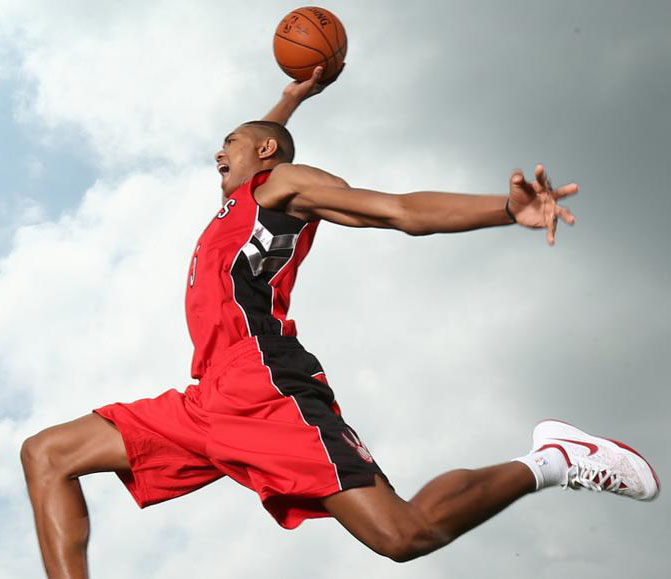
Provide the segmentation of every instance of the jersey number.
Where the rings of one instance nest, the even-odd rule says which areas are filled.
[[[189,283],[190,287],[193,287],[195,279],[197,262],[197,254],[200,248],[200,243],[196,248],[194,254],[192,262],[191,271],[191,273],[189,277]]]

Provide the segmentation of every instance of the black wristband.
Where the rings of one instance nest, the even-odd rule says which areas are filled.
[[[509,206],[509,198],[508,198],[505,205],[505,210],[509,217],[512,219],[513,223],[517,223],[517,221],[514,215],[510,209]]]

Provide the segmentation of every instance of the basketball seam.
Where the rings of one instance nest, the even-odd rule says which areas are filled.
[[[330,49],[332,54],[335,55],[336,52],[328,38],[318,25],[313,22],[312,19],[303,14],[298,12],[293,12],[302,16],[307,20],[315,27],[325,40]],[[330,60],[331,56],[326,60]],[[334,62],[335,64],[335,57]],[[334,24],[335,27],[335,21]]]
[[[338,52],[343,56],[343,60],[345,58],[345,54],[343,51],[344,47],[345,49],[347,45],[347,41],[345,38],[345,40],[340,46],[338,49]]]
[[[336,44],[340,45],[339,35],[338,30],[338,26],[337,22],[334,21],[335,34],[336,38]]]
[[[330,59],[320,50],[310,46],[307,46],[293,40],[287,38],[276,33],[275,36],[282,39],[301,47],[309,49],[319,53],[322,57],[325,63]],[[318,65],[309,65],[305,67],[298,67],[301,68],[309,68],[315,66],[320,66]],[[294,68],[292,67],[286,67],[289,68]]]
[[[322,64],[319,64],[315,65],[310,65],[303,67],[290,67],[283,65],[281,65],[282,69],[286,71],[302,71],[311,70],[315,68],[317,66],[322,66]]]
[[[339,37],[339,31],[338,22],[334,22],[336,34],[336,40],[339,46],[338,51],[342,56],[344,61],[345,55],[342,51],[345,46],[346,46],[347,42],[347,37],[344,28],[340,22],[340,25],[343,29],[343,34],[344,36],[343,41],[341,44]]]
[[[341,46],[334,55],[334,56],[340,54],[338,55],[342,56],[344,62],[345,56],[345,55],[342,50],[343,46]]]

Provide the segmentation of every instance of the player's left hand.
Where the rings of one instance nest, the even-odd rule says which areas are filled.
[[[334,82],[343,71],[345,64],[337,74],[324,83],[320,82],[323,75],[324,69],[320,66],[316,67],[310,79],[302,82],[298,81],[293,81],[286,86],[283,92],[283,96],[292,98],[300,102],[322,92],[325,88]]]
[[[518,224],[532,228],[547,228],[547,240],[549,245],[555,245],[555,235],[558,219],[572,225],[575,223],[575,218],[569,210],[557,204],[558,200],[577,193],[579,189],[578,184],[572,183],[553,189],[549,179],[542,164],[538,164],[535,169],[536,180],[531,183],[527,182],[521,169],[514,170],[510,180],[509,202],[508,206]]]

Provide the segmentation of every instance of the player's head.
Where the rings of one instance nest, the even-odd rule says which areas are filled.
[[[260,170],[273,168],[277,164],[288,162],[292,162],[294,155],[294,144],[290,133],[282,124],[266,121],[250,121],[241,125],[225,138],[222,149],[216,153],[215,158],[219,172],[223,175],[222,186],[225,196],[230,195],[234,190]]]

